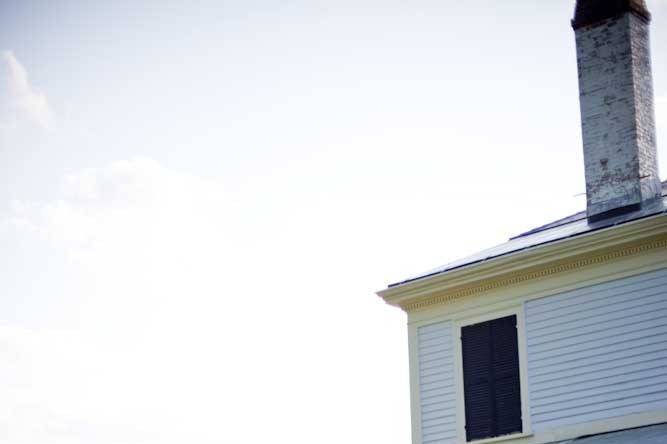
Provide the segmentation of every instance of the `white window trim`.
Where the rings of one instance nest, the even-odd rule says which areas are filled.
[[[461,444],[473,443],[478,444],[483,444],[532,436],[532,431],[530,419],[529,397],[527,373],[525,319],[523,303],[521,305],[508,309],[484,314],[479,316],[457,319],[453,323],[455,381],[457,401],[457,441]],[[467,441],[465,429],[465,403],[462,360],[461,331],[462,327],[504,317],[515,315],[517,320],[517,333],[519,361],[520,385],[522,420],[522,432],[508,435],[472,441]]]

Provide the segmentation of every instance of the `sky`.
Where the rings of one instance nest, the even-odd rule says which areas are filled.
[[[554,0],[498,2],[425,0],[163,1],[0,0],[0,361],[0,444],[165,444],[186,442],[247,444],[260,442],[405,444],[410,441],[406,316],[374,295],[389,284],[506,240],[511,236],[585,208],[584,183],[571,1]],[[667,166],[667,1],[647,0],[653,16],[652,43],[660,167],[664,181]]]

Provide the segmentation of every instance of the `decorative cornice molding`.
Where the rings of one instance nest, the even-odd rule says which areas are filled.
[[[447,301],[455,298],[446,295],[461,293],[459,297],[480,292],[507,284],[494,284],[498,282],[513,279],[517,282],[522,282],[519,277],[533,273],[540,273],[536,277],[548,275],[543,271],[556,267],[563,267],[574,261],[605,255],[613,255],[599,260],[613,260],[613,257],[622,257],[630,253],[621,251],[632,246],[648,243],[658,238],[667,239],[667,213],[657,215],[598,230],[525,249],[439,274],[384,289],[376,293],[388,304],[405,309],[430,305],[422,302],[437,298],[441,301]],[[520,278],[526,281],[531,278]],[[479,287],[483,289],[473,291]]]
[[[601,252],[576,256],[571,259],[546,266],[536,268],[529,270],[511,273],[491,280],[486,280],[479,284],[462,288],[449,290],[443,293],[436,293],[432,295],[415,299],[409,299],[399,303],[400,307],[407,312],[433,305],[447,303],[460,298],[474,295],[499,288],[513,285],[599,264],[605,263],[654,250],[667,248],[667,236],[662,235],[646,241],[617,246]]]

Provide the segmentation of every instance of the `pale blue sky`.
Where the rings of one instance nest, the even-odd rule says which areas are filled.
[[[384,305],[373,293],[390,283],[505,240],[509,236],[582,209],[584,188],[574,38],[569,22],[574,6],[568,1],[433,1],[145,1],[4,1],[0,1],[0,246],[0,283],[0,444],[33,444],[214,442],[219,443],[405,443],[409,441],[408,364],[403,313]],[[667,2],[651,0],[653,57],[662,178],[667,170]]]

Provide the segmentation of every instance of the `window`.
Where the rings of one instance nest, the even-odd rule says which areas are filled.
[[[504,317],[461,327],[461,344],[465,413],[465,432],[467,441],[471,441],[524,432],[522,418],[522,397],[520,380],[519,351],[517,329],[517,315]]]

